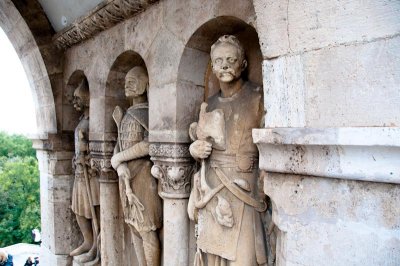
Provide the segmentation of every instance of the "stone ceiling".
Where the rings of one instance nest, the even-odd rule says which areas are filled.
[[[103,0],[67,0],[69,1],[61,0],[38,0],[45,12],[55,31],[58,32],[70,25],[77,19],[85,15],[90,11],[94,9],[98,5],[103,2],[108,2]]]

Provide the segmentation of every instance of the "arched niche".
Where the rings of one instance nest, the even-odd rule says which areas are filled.
[[[116,106],[119,106],[126,110],[129,106],[129,102],[126,98],[124,90],[125,80],[126,75],[129,70],[136,66],[142,66],[147,69],[145,65],[144,61],[141,56],[137,53],[133,51],[125,51],[116,58],[110,69],[106,82],[105,101],[105,133],[116,133],[117,129],[114,121],[112,117],[112,114]]]
[[[74,131],[76,127],[79,122],[79,119],[82,114],[74,109],[72,101],[73,101],[73,95],[75,90],[82,81],[86,82],[86,83],[90,89],[87,78],[82,70],[75,70],[69,78],[64,90],[63,105],[63,114],[62,125],[63,131],[67,131],[69,132]]]
[[[177,126],[182,130],[187,130],[191,122],[196,121],[199,111],[201,101],[202,102],[219,91],[219,87],[218,82],[211,69],[210,54],[211,46],[220,36],[228,34],[236,36],[240,41],[244,47],[248,63],[248,67],[243,74],[243,78],[257,84],[262,85],[262,54],[260,49],[258,35],[256,31],[253,27],[242,20],[235,17],[227,16],[220,16],[209,21],[204,24],[195,31],[187,43],[180,61],[177,85],[178,109],[177,116],[181,116],[177,120],[182,124]],[[187,134],[185,141],[189,140]]]

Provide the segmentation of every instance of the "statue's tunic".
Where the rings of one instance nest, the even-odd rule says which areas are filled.
[[[226,136],[226,149],[222,151],[214,149],[206,163],[206,182],[211,189],[215,188],[222,183],[217,171],[219,169],[229,182],[247,196],[262,204],[261,187],[258,171],[258,150],[252,139],[252,128],[260,128],[260,123],[263,115],[262,96],[260,89],[247,82],[238,93],[228,98],[222,98],[219,93],[208,100],[207,112],[217,109],[222,109],[224,113]],[[198,218],[199,234],[197,244],[203,252],[216,255],[210,260],[213,265],[229,265],[252,266],[266,262],[266,256],[265,241],[261,217],[262,208],[257,209],[246,203],[224,186],[207,204],[204,208],[199,209]]]
[[[158,193],[157,181],[151,174],[151,170],[152,164],[148,156],[129,161],[127,165],[130,172],[130,178],[129,183],[133,193],[144,207],[143,214],[143,222],[138,216],[137,210],[133,209],[126,196],[126,191],[125,182],[120,178],[119,184],[120,194],[125,222],[133,226],[138,231],[143,231],[147,232],[156,230],[162,226],[162,203]],[[119,137],[119,142],[123,151],[143,141],[147,142],[148,132],[148,104],[137,104],[128,109],[121,122]]]
[[[74,134],[75,148],[75,155],[73,160],[73,164],[75,169],[75,177],[72,195],[72,204],[71,208],[73,212],[77,215],[82,216],[90,220],[92,217],[86,185],[84,171],[83,166],[80,162],[81,158],[85,158],[88,154],[88,140],[87,138],[89,134],[89,118],[82,117],[78,125],[75,130]],[[89,184],[92,198],[93,206],[99,205],[99,184],[98,180],[95,176],[91,176],[89,169],[88,170]],[[85,139],[81,139],[79,134],[80,130],[82,132]]]

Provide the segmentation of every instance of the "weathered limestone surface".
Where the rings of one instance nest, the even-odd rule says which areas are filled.
[[[301,56],[297,55],[295,56],[289,56],[271,60],[263,60],[263,66],[264,86],[264,95],[265,110],[268,110],[268,114],[265,118],[265,127],[301,127],[305,126],[305,89],[303,65]]]
[[[398,201],[400,194],[400,181],[399,132],[398,128],[377,127],[371,128],[274,128],[253,130],[253,138],[260,150],[260,168],[266,171],[264,178],[264,191],[271,199],[273,206],[273,220],[278,228],[277,265],[323,265],[329,261],[329,265],[396,265],[400,262],[399,249],[400,235]]]
[[[292,173],[305,175],[379,182],[400,184],[400,157],[399,128],[373,127],[375,128],[287,128],[257,129],[253,130],[253,140],[257,144],[261,154],[260,168],[269,172]]]
[[[400,83],[400,37],[395,37],[361,45],[342,46],[337,48],[325,49],[304,54],[303,64],[304,82],[306,89],[305,105],[306,109],[305,113],[307,126],[314,127],[366,126],[383,126],[398,127],[400,123],[400,114],[398,110],[400,99],[398,92],[398,87]]]
[[[398,202],[400,195],[400,189],[398,185],[369,182],[364,182],[275,173],[268,173],[264,180],[264,191],[270,196],[273,203],[273,220],[278,228],[277,265],[398,265],[400,261],[400,226]]]
[[[335,46],[357,42],[361,43],[383,38],[391,37],[400,34],[400,22],[398,19],[400,12],[400,4],[389,0],[377,1],[372,0],[360,1],[338,1],[326,3],[324,0],[303,1],[305,0],[293,1],[254,0],[254,4],[257,17],[256,24],[259,32],[261,48],[265,58],[272,58],[290,53],[296,53],[323,48],[329,46]]]
[[[399,150],[400,97],[398,91],[400,80],[400,2],[387,0],[343,1],[304,1],[240,0],[198,1],[164,0],[151,5],[144,11],[66,50],[64,56],[56,50],[50,36],[39,30],[43,17],[38,20],[30,7],[36,1],[12,1],[0,1],[0,24],[11,40],[24,65],[33,90],[40,133],[60,133],[58,140],[42,141],[36,146],[40,165],[43,238],[41,261],[47,265],[70,265],[71,261],[66,255],[81,241],[69,206],[73,175],[70,168],[72,155],[71,140],[60,136],[70,134],[79,118],[68,99],[70,77],[78,70],[87,76],[90,89],[90,141],[115,144],[118,134],[111,115],[115,105],[123,105],[121,80],[139,55],[149,72],[149,141],[167,147],[186,146],[189,141],[188,126],[198,119],[200,103],[215,92],[215,82],[210,78],[209,51],[211,45],[221,34],[236,34],[249,52],[249,80],[263,84],[266,114],[265,129],[254,133],[254,139],[260,150],[259,167],[266,172],[264,191],[273,200],[274,220],[281,231],[278,249],[278,264],[285,265],[340,265],[400,265],[399,254]],[[154,152],[154,163],[163,169],[172,168],[162,175],[165,213],[164,265],[192,264],[193,250],[192,228],[184,214],[187,202],[187,192],[168,190],[168,181],[174,178],[186,181],[191,178],[187,172],[178,178],[179,169],[190,169],[192,161],[180,148],[164,148],[165,154]],[[102,232],[102,252],[105,265],[124,265],[128,259],[135,265],[136,261],[127,231],[123,226],[115,176],[106,174],[110,169],[111,149],[100,149],[98,161],[102,174],[102,201],[106,209],[102,210],[102,222],[106,224]],[[259,42],[262,51],[255,51]],[[136,54],[125,58],[125,53]],[[42,134],[41,139],[50,138]]]
[[[269,114],[266,118],[266,127],[330,127],[353,126],[399,126],[400,118],[397,106],[400,102],[400,97],[397,92],[400,81],[400,59],[398,51],[400,47],[400,37],[376,41],[370,43],[328,48],[297,55],[290,55],[271,60],[265,60],[263,64],[265,93],[265,107]]]
[[[267,129],[254,131],[253,136],[260,150],[260,168],[266,171],[264,191],[272,199],[274,210],[273,219],[279,229],[277,253],[277,265],[326,265],[329,260],[329,265],[397,265],[399,261],[399,216],[396,204],[399,198],[399,151],[398,147],[399,99],[398,94],[399,74],[399,4],[388,1],[370,1],[356,2],[338,1],[330,3],[319,1],[255,1],[258,29],[263,28],[259,33],[260,43],[264,58],[263,69]],[[349,127],[367,127],[365,128],[338,128]],[[387,126],[395,128],[379,128]]]

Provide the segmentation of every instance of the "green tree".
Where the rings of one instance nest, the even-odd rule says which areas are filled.
[[[40,196],[38,164],[29,140],[22,136],[10,136],[0,133],[0,153],[2,156],[0,159],[0,246],[6,246],[22,242],[31,243],[31,230],[35,228],[40,228]]]
[[[24,136],[22,135],[10,135],[4,132],[0,132],[0,156],[3,156],[8,158],[17,157],[17,156],[22,157],[26,157],[28,156],[35,157],[35,151],[32,147],[32,142]]]

